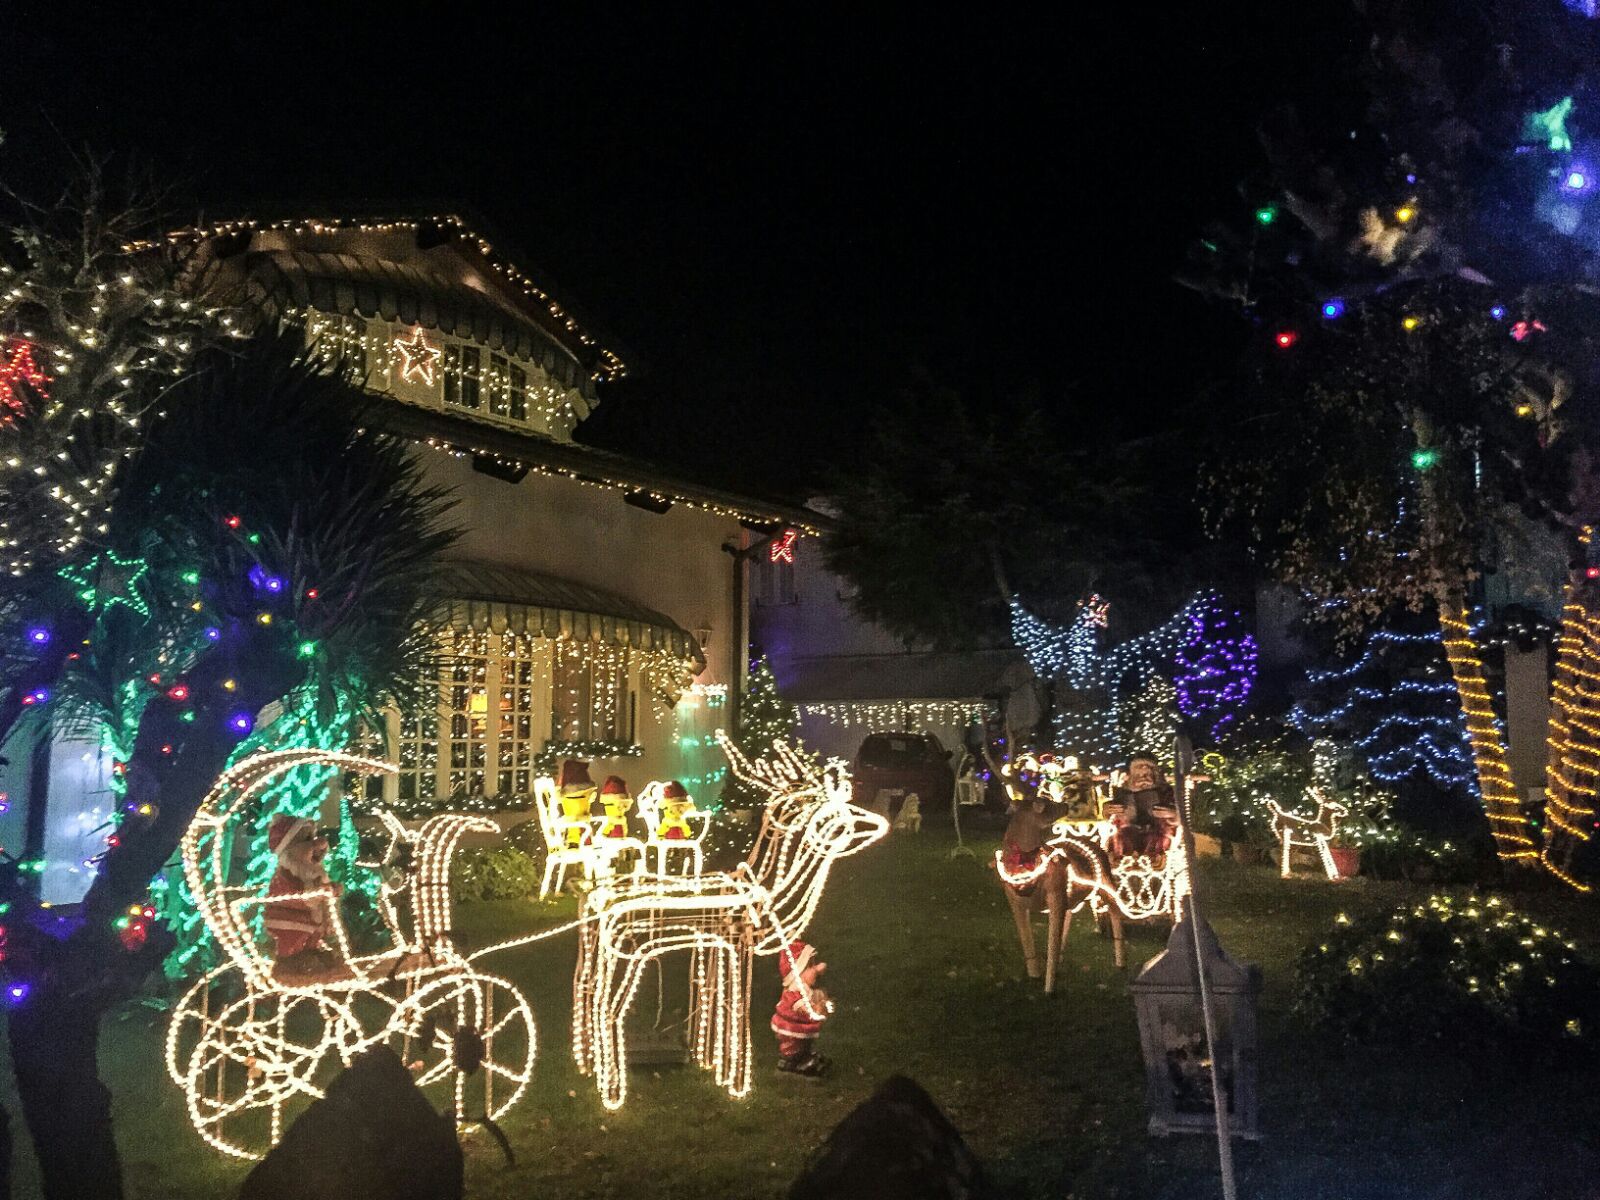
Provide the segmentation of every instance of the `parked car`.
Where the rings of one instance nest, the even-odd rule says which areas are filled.
[[[858,751],[853,768],[853,796],[856,804],[888,813],[896,811],[905,794],[917,793],[922,811],[946,807],[950,804],[954,788],[954,771],[950,761],[951,755],[931,733],[875,733],[867,736]]]

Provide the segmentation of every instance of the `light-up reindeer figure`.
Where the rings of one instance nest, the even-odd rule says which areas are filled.
[[[851,785],[847,764],[835,759],[820,771],[793,747],[778,742],[769,758],[750,761],[718,730],[718,738],[735,774],[769,796],[758,836],[746,861],[730,871],[683,877],[648,875],[611,879],[587,895],[574,988],[573,1050],[580,1072],[594,1075],[605,1108],[620,1109],[627,1095],[625,1022],[651,962],[681,951],[689,956],[691,1001],[689,1019],[693,1055],[733,1097],[746,1095],[750,1086],[751,1052],[749,1018],[753,955],[772,956],[804,933],[817,909],[833,863],[881,839],[889,831],[887,819],[850,803]]]
[[[1271,797],[1263,801],[1270,812],[1273,832],[1281,841],[1281,876],[1287,879],[1291,873],[1291,851],[1297,845],[1316,849],[1328,879],[1337,880],[1340,876],[1330,850],[1331,839],[1336,835],[1338,818],[1348,815],[1348,807],[1335,800],[1330,800],[1320,789],[1313,788],[1308,791],[1317,804],[1317,812],[1312,816],[1286,811]]]

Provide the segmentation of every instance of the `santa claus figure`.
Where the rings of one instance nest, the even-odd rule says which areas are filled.
[[[780,1059],[778,1066],[780,1072],[818,1079],[828,1071],[829,1060],[815,1051],[815,1043],[823,1023],[834,1010],[833,1002],[817,984],[828,965],[816,959],[814,947],[797,939],[779,954],[779,965],[783,973],[783,991],[771,1021],[771,1028],[777,1036]]]
[[[633,799],[624,780],[620,776],[612,775],[606,778],[601,786],[598,798],[604,817],[601,827],[601,835],[608,838],[622,838],[628,836],[627,817],[633,805]]]
[[[1114,857],[1133,855],[1160,856],[1168,850],[1177,824],[1177,812],[1172,790],[1155,759],[1140,755],[1130,761],[1125,780],[1110,811],[1114,828],[1112,851]]]
[[[692,830],[687,819],[688,815],[696,812],[694,801],[680,782],[674,780],[667,783],[662,789],[659,807],[659,822],[656,834],[660,840],[684,840],[692,838]]]
[[[570,822],[587,821],[597,791],[589,775],[586,762],[575,759],[567,759],[561,763],[557,780],[557,788],[563,816]],[[576,847],[585,843],[586,831],[574,824],[568,826],[566,837],[569,847]]]
[[[329,848],[327,839],[318,835],[312,820],[280,814],[271,819],[267,841],[279,865],[268,886],[269,903],[265,905],[264,924],[274,943],[278,970],[298,974],[323,972],[336,964],[338,959],[324,943],[332,933],[332,905],[343,890],[327,876],[323,861]]]

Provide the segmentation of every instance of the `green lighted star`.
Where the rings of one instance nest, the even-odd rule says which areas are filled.
[[[148,571],[148,564],[141,558],[123,559],[110,550],[94,557],[80,567],[69,566],[61,569],[58,574],[76,587],[78,596],[92,612],[105,612],[120,603],[148,619],[151,611],[140,593],[139,583]]]
[[[1574,107],[1574,98],[1568,95],[1546,111],[1530,113],[1525,119],[1523,137],[1527,141],[1545,141],[1552,152],[1570,152],[1574,146],[1566,127],[1566,122]]]

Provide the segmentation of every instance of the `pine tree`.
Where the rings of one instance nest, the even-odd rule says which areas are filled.
[[[774,744],[782,740],[797,741],[798,709],[779,694],[776,677],[766,656],[754,661],[742,694],[737,723],[732,736],[733,742],[744,755],[752,760],[770,755]],[[760,803],[760,793],[730,773],[723,794],[723,802],[739,807],[749,807]]]
[[[1308,674],[1309,694],[1290,714],[1291,722],[1312,738],[1331,738],[1350,749],[1374,780],[1398,793],[1408,816],[1428,825],[1460,815],[1476,804],[1476,784],[1472,750],[1439,631],[1414,632],[1390,629],[1372,632],[1359,655],[1344,666]]]

